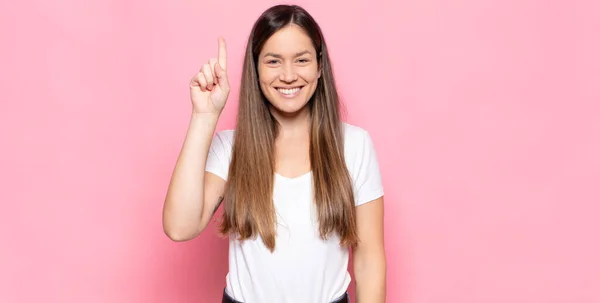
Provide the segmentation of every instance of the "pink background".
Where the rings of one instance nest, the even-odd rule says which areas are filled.
[[[600,180],[600,6],[597,1],[439,1],[347,0],[343,1],[299,1],[322,25],[332,53],[337,79],[348,108],[348,121],[369,130],[377,147],[386,191],[386,245],[388,256],[388,302],[419,303],[564,302],[583,303],[600,302],[600,195],[597,187]],[[226,271],[226,242],[215,235],[214,225],[200,237],[187,243],[171,243],[161,230],[161,209],[169,179],[189,121],[188,80],[207,59],[216,55],[218,34],[227,38],[233,93],[218,129],[233,127],[244,44],[253,22],[273,1],[125,1],[27,0],[0,3],[0,83],[1,197],[0,302],[220,302]]]

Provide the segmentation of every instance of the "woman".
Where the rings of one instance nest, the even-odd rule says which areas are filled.
[[[204,230],[222,201],[225,207],[219,232],[229,236],[229,268],[222,302],[266,303],[285,302],[317,303],[348,302],[347,289],[351,280],[347,270],[349,249],[353,249],[354,268],[358,303],[385,302],[385,256],[383,242],[383,190],[377,160],[369,134],[361,128],[342,122],[340,118],[338,97],[326,44],[319,26],[305,10],[298,6],[278,5],[266,10],[255,23],[248,41],[244,62],[236,129],[214,133],[218,119],[226,103],[230,89],[227,73],[226,45],[223,39],[219,38],[218,58],[209,59],[190,83],[193,111],[186,138],[174,170],[164,205],[163,222],[165,232],[173,241],[186,241],[194,238]],[[366,73],[360,77],[372,78]]]

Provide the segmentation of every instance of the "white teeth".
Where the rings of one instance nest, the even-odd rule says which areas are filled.
[[[294,94],[300,90],[300,88],[288,89],[278,88],[277,90],[281,93],[286,95],[290,95]]]

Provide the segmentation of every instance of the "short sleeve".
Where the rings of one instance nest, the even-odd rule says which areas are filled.
[[[355,181],[355,202],[356,206],[364,204],[383,196],[384,192],[378,160],[372,139],[367,131],[363,131],[361,140],[359,140],[360,146],[357,151],[356,159],[357,161],[357,169]]]
[[[206,163],[205,171],[210,172],[220,177],[225,180],[227,180],[231,156],[232,140],[232,131],[223,131],[215,134],[212,140],[210,145]]]

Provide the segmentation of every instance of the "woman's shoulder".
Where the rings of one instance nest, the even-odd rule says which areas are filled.
[[[369,131],[362,127],[344,122],[344,149],[345,155],[347,160],[351,162],[356,161],[361,161],[362,158],[367,157],[371,154],[374,148],[374,145],[370,135]]]
[[[234,139],[234,135],[235,131],[231,129],[224,130],[218,131],[214,134],[211,144],[211,150],[222,153],[230,153],[233,146]]]
[[[374,190],[380,186],[380,181],[378,161],[374,145],[369,132],[365,128],[355,125],[344,123],[345,130],[344,155],[347,166],[351,177],[355,183],[361,188],[363,193],[359,195],[360,204],[372,200],[371,190],[379,194],[380,190]],[[363,194],[368,191],[370,194]],[[363,186],[368,183],[370,185]]]
[[[344,132],[344,138],[347,145],[359,145],[364,144],[366,139],[370,139],[369,132],[365,129],[359,126],[345,122],[343,122]]]
[[[368,131],[364,128],[357,125],[346,122],[342,122],[344,133],[344,141],[347,146],[362,146],[370,143],[370,135]],[[225,129],[215,133],[215,137],[220,140],[231,145],[233,142],[235,134],[235,129]]]
[[[215,135],[215,137],[220,138],[218,139],[225,140],[231,142],[233,142],[234,135],[235,133],[235,129],[224,129],[226,130],[221,130],[216,132]]]

